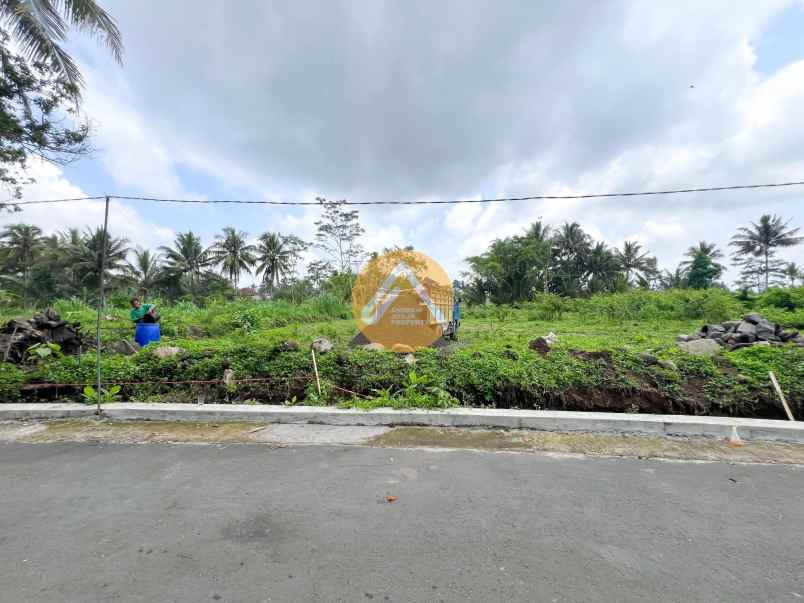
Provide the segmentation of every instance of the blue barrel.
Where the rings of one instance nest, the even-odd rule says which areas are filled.
[[[159,342],[161,336],[160,323],[137,323],[135,327],[135,340],[142,348],[151,342]]]

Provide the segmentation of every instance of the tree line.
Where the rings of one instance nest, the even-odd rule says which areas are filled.
[[[226,226],[207,247],[198,235],[191,231],[178,233],[171,245],[150,249],[132,247],[127,239],[107,232],[105,251],[106,273],[104,290],[163,297],[172,300],[184,298],[196,301],[209,296],[229,296],[238,294],[243,276],[252,276],[259,280],[259,292],[267,296],[287,298],[298,301],[323,290],[329,290],[343,297],[348,296],[353,269],[367,256],[358,241],[363,232],[357,210],[348,211],[340,203],[319,199],[324,210],[313,243],[293,235],[267,231],[250,243],[246,232]],[[46,236],[38,226],[19,223],[6,226],[0,233],[0,288],[8,301],[19,301],[23,306],[45,305],[58,298],[78,298],[93,302],[97,299],[100,280],[104,234],[102,228],[71,229]],[[317,259],[306,263],[303,276],[299,275],[304,252],[312,247],[320,249],[327,259]]]
[[[267,297],[300,301],[325,290],[347,301],[358,265],[370,257],[359,242],[363,232],[358,211],[322,198],[322,218],[316,222],[315,240],[309,243],[292,234],[265,232],[251,243],[246,232],[227,226],[207,246],[194,231],[179,232],[171,245],[150,249],[132,247],[127,239],[109,233],[106,242],[106,291],[198,301],[206,297],[261,293]],[[685,258],[673,272],[659,270],[656,258],[637,241],[625,241],[620,249],[595,240],[576,222],[566,223],[555,229],[537,220],[522,234],[493,241],[485,253],[465,259],[470,269],[454,282],[459,295],[470,303],[512,303],[531,299],[541,292],[573,297],[637,288],[654,289],[723,287],[724,253],[716,244],[702,241],[686,250]],[[101,271],[103,229],[69,230],[45,236],[38,226],[21,223],[6,226],[0,233],[0,287],[8,301],[40,306],[62,297],[96,301]],[[739,287],[763,290],[773,285],[796,285],[804,280],[804,271],[794,263],[779,259],[777,251],[804,242],[797,229],[778,216],[764,215],[758,221],[740,229],[731,239],[733,265],[740,267]],[[239,289],[244,276],[258,279],[258,292]],[[320,249],[325,259],[314,259],[301,266],[307,249]]]
[[[685,258],[674,271],[659,271],[656,259],[637,241],[626,241],[621,248],[612,248],[600,241],[596,241],[576,222],[567,222],[556,229],[537,220],[523,234],[495,240],[484,253],[465,259],[470,268],[454,285],[468,302],[481,303],[487,299],[495,303],[511,303],[528,300],[541,292],[573,297],[586,296],[597,293],[622,291],[633,287],[653,289],[726,287],[720,280],[726,268],[721,261],[726,255],[716,244],[703,241],[685,251]],[[763,290],[773,285],[795,285],[804,279],[804,271],[794,263],[784,261],[777,256],[780,249],[794,246],[804,241],[804,237],[798,236],[799,228],[790,228],[789,223],[778,216],[765,214],[756,222],[739,229],[728,244],[733,248],[732,263],[740,269],[739,288]]]

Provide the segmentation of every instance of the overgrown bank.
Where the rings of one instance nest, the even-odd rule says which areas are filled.
[[[147,401],[220,401],[287,404],[343,404],[361,407],[420,407],[473,406],[727,415],[784,418],[768,379],[768,370],[775,371],[797,417],[804,413],[804,348],[786,345],[724,350],[713,358],[693,356],[680,351],[675,343],[675,335],[699,328],[703,322],[729,319],[757,307],[791,329],[800,324],[800,308],[765,307],[759,299],[747,304],[722,291],[665,293],[634,293],[597,297],[567,304],[562,300],[546,299],[519,308],[483,307],[469,310],[458,344],[440,350],[421,350],[412,357],[348,347],[355,330],[352,321],[338,318],[343,309],[335,307],[318,322],[320,311],[309,311],[309,322],[276,320],[276,308],[269,304],[243,304],[229,311],[213,313],[216,326],[198,324],[185,313],[181,336],[168,336],[163,343],[181,348],[177,355],[160,358],[149,348],[131,356],[104,354],[102,364],[105,383],[120,383],[119,399]],[[94,381],[94,356],[88,354],[51,359],[23,368],[7,363],[0,364],[0,394],[5,401],[81,399],[81,385]],[[318,395],[309,348],[310,342],[321,334],[333,341],[335,349],[318,357],[322,394]],[[545,356],[527,346],[532,338],[552,330],[558,334],[560,342]],[[800,299],[801,289],[792,291],[793,300]],[[209,337],[212,327],[224,335]],[[228,384],[220,381],[228,373]]]

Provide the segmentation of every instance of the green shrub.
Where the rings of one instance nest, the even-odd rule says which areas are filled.
[[[0,403],[6,403],[16,401],[20,396],[20,387],[26,380],[26,374],[16,366],[3,361],[0,365]]]

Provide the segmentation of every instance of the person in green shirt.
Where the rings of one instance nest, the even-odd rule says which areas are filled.
[[[139,323],[153,323],[157,322],[156,313],[156,307],[151,304],[142,304],[138,297],[133,297],[131,300],[132,309],[130,314],[132,322]]]

